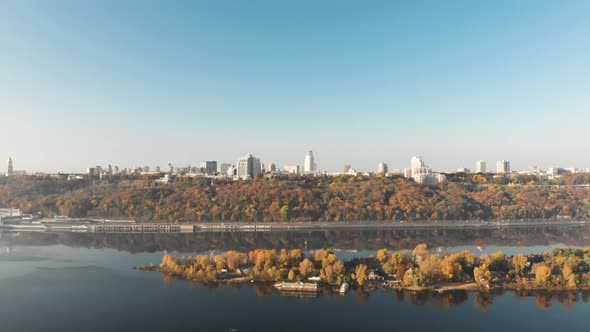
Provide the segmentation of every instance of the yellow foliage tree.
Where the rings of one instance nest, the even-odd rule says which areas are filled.
[[[362,286],[366,283],[367,277],[367,266],[362,264],[355,266],[355,272],[356,282],[361,286]]]

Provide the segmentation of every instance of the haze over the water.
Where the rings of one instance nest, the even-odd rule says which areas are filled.
[[[498,159],[510,160],[514,169],[537,166],[590,167],[588,123],[590,119],[590,1],[409,1],[405,3],[390,1],[282,1],[186,1],[173,3],[161,1],[7,1],[0,4],[0,161],[12,156],[18,169],[33,171],[80,171],[89,166],[111,164],[124,167],[148,165],[195,165],[207,159],[234,163],[237,157],[251,152],[265,163],[302,165],[305,152],[313,149],[320,170],[341,170],[344,163],[361,170],[375,170],[378,162],[386,161],[390,168],[408,167],[410,156],[420,153],[435,170],[453,170],[459,167],[474,168],[475,160],[484,159],[492,169]]]

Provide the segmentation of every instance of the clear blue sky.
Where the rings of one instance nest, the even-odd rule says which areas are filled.
[[[393,168],[407,167],[412,154],[422,154],[433,169],[452,170],[464,166],[473,169],[476,159],[486,160],[490,168],[497,160],[508,159],[516,168],[562,166],[590,167],[589,139],[590,107],[590,1],[125,1],[45,1],[3,0],[0,4],[0,160],[12,155],[16,168],[34,171],[79,171],[93,165],[187,165],[206,160],[235,163],[238,156],[253,153],[267,163],[302,164],[306,150],[313,150],[321,170],[340,170],[348,162],[358,169],[373,170],[381,160]]]

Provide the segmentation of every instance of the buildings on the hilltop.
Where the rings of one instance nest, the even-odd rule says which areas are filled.
[[[388,172],[388,165],[386,163],[382,162],[381,161],[378,165],[377,169],[377,173],[380,174],[387,174]]]
[[[217,161],[205,161],[201,166],[202,169],[201,172],[207,175],[213,175],[217,173]]]
[[[475,172],[478,173],[486,173],[486,162],[482,160],[478,160],[476,163]]]
[[[272,173],[276,173],[277,171],[276,165],[275,163],[271,163],[269,166],[269,167],[268,171]]]
[[[500,160],[502,161],[498,161],[496,167],[496,173],[502,174],[505,173],[509,173],[511,172],[510,167],[510,162],[505,160]]]
[[[306,174],[313,174],[316,172],[317,168],[315,163],[315,159],[312,151],[308,151],[305,156],[304,161],[303,172]]]
[[[464,167],[460,168],[459,168],[455,171],[458,173],[470,173],[471,171],[471,170]]]
[[[426,167],[424,160],[422,156],[413,156],[411,159],[411,167],[408,171],[404,169],[404,176],[413,178],[417,183],[428,185],[432,185],[438,182],[442,182],[446,180],[446,177],[442,174],[438,173],[434,173],[427,165]]]
[[[299,165],[295,165],[291,166],[284,166],[283,168],[283,172],[289,174],[300,174],[300,169]]]
[[[219,173],[223,175],[227,175],[229,168],[233,165],[226,163],[222,163],[219,167]]]
[[[262,173],[262,169],[260,159],[255,157],[248,153],[246,156],[238,159],[237,164],[237,174],[238,178],[245,180],[252,179]]]

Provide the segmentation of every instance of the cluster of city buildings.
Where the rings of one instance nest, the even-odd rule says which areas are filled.
[[[175,176],[193,176],[216,177],[236,179],[249,180],[263,174],[268,174],[276,176],[294,174],[318,174],[314,156],[312,151],[308,151],[304,158],[303,169],[298,165],[287,165],[280,169],[272,162],[267,169],[260,159],[250,154],[239,158],[235,164],[223,163],[218,164],[218,161],[209,161],[201,162],[199,166],[176,167],[169,163],[164,170],[157,166],[153,168],[147,166],[121,169],[117,166],[113,166],[109,165],[105,168],[98,166],[87,168],[86,174],[92,176],[100,176],[98,177],[117,175],[146,174],[160,174],[164,173],[164,177],[157,180],[160,182],[169,182],[173,180]]]
[[[85,171],[87,175],[100,177],[117,175],[150,174],[165,175],[157,182],[172,182],[176,176],[195,176],[249,180],[261,175],[276,177],[292,175],[325,175],[329,176],[352,175],[372,176],[378,174],[386,176],[399,175],[413,179],[418,183],[429,185],[444,181],[446,177],[443,173],[434,171],[426,165],[424,158],[418,155],[411,158],[409,168],[389,170],[388,165],[384,162],[380,162],[377,166],[377,172],[359,172],[349,164],[344,165],[342,172],[322,172],[318,169],[313,152],[308,150],[303,160],[303,166],[297,165],[288,165],[278,168],[275,163],[270,163],[266,168],[259,158],[249,154],[239,158],[235,164],[225,163],[219,163],[215,161],[205,161],[196,166],[176,167],[169,163],[164,169],[157,166],[153,168],[149,166],[126,168],[109,165],[105,167],[100,166],[90,167]],[[475,172],[467,168],[460,168],[455,172],[507,175],[533,175],[552,179],[557,178],[565,174],[584,172],[590,172],[590,169],[566,168],[553,167],[545,171],[535,166],[531,166],[526,170],[513,171],[509,161],[501,160],[497,162],[495,172],[488,170],[486,162],[479,159],[475,164]],[[27,172],[14,170],[12,158],[8,158],[5,176],[23,175]],[[70,174],[68,180],[83,178],[81,174]]]
[[[553,167],[549,168],[545,171],[534,165],[530,166],[525,170],[512,171],[510,162],[506,160],[499,160],[496,164],[495,174],[531,175],[552,179],[558,178],[564,174],[585,173],[590,172],[590,169],[569,168]],[[487,170],[486,162],[482,160],[478,160],[475,165],[475,173],[494,173]],[[458,168],[457,172],[471,173],[471,170],[464,168]]]

